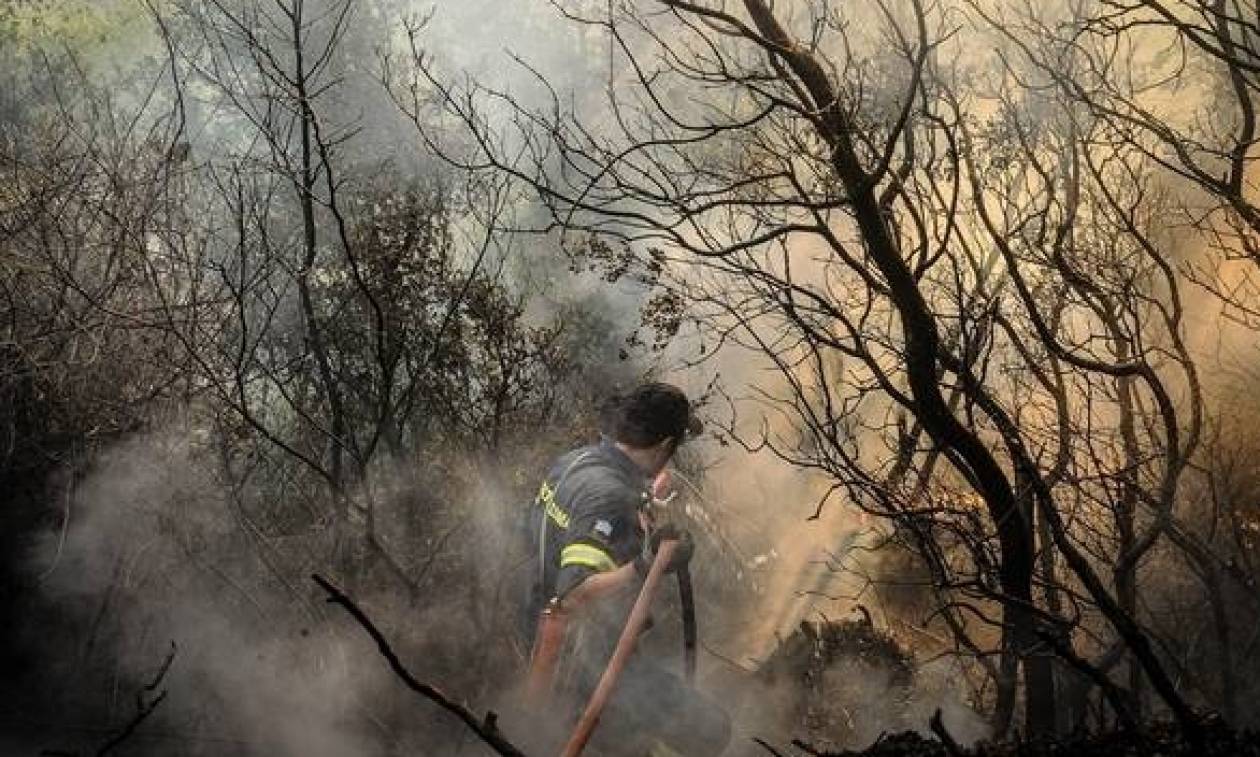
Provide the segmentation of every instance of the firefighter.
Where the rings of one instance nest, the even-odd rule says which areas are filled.
[[[534,569],[528,612],[534,619],[548,603],[561,607],[569,618],[564,666],[572,700],[556,699],[556,706],[570,707],[585,700],[595,686],[618,639],[630,607],[660,543],[667,538],[679,540],[667,570],[675,571],[692,559],[693,545],[689,534],[669,524],[654,524],[650,506],[653,500],[652,482],[664,480],[662,474],[681,442],[701,429],[683,392],[667,383],[647,383],[607,402],[600,442],[564,454],[552,467],[541,486],[532,509]],[[611,756],[679,755],[702,757],[721,754],[729,739],[730,723],[724,711],[688,685],[662,662],[640,652],[632,656],[596,729],[588,753]]]

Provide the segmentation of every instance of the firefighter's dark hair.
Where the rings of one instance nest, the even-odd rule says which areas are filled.
[[[611,396],[602,409],[604,433],[619,442],[638,448],[652,447],[667,438],[674,438],[680,443],[690,434],[694,435],[700,433],[701,425],[694,415],[686,395],[677,387],[666,383],[652,382],[639,385],[628,393]]]

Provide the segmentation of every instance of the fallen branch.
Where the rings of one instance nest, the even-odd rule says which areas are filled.
[[[128,724],[115,736],[103,745],[97,752],[97,757],[102,757],[124,742],[133,735],[136,730],[157,708],[165,699],[168,691],[163,690],[150,702],[141,704],[136,714]]]
[[[490,747],[498,754],[507,757],[526,757],[524,753],[505,738],[497,728],[497,715],[489,710],[483,719],[461,704],[451,699],[435,687],[417,680],[401,662],[383,635],[369,618],[353,601],[327,580],[318,574],[312,574],[312,579],[329,595],[327,601],[340,606],[350,614],[377,644],[379,651],[394,672],[408,688],[435,703],[460,719]]]

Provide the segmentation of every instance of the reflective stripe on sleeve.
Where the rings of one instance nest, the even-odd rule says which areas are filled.
[[[560,567],[579,566],[586,567],[600,572],[615,570],[617,566],[614,560],[605,550],[588,543],[576,543],[566,546],[561,552]]]

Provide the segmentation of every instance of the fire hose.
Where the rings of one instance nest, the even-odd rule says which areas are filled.
[[[563,754],[567,757],[579,755],[590,737],[623,669],[627,663],[638,638],[648,621],[649,609],[657,591],[663,574],[678,544],[676,540],[666,540],[661,543],[612,656]],[[567,614],[559,599],[554,599],[542,610],[525,689],[526,701],[538,709],[549,699],[554,684],[555,672],[567,625]],[[683,630],[684,673],[687,683],[693,685],[697,667],[697,631],[693,587],[688,566],[682,565],[676,571]]]
[[[650,605],[658,589],[662,577],[678,546],[677,540],[670,540],[661,542],[643,585],[635,602],[611,658],[598,683],[580,719],[562,753],[562,757],[579,757],[590,738],[621,674],[629,660],[639,636],[648,621]],[[689,579],[686,583],[690,587]]]
[[[696,621],[693,588],[688,566],[683,565],[676,572],[679,594],[683,632],[684,652],[684,670],[687,683],[694,686],[697,664],[697,626]]]

